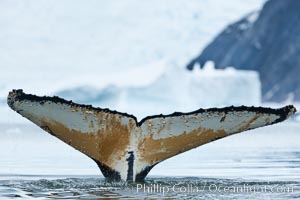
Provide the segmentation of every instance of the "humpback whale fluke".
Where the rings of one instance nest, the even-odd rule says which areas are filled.
[[[10,107],[24,117],[28,119],[49,133],[63,141],[88,156],[96,162],[105,177],[112,180],[139,181],[143,181],[150,170],[157,164],[166,159],[199,146],[221,138],[248,130],[277,123],[286,119],[297,110],[291,105],[279,109],[275,109],[260,107],[245,107],[247,106],[218,108],[202,109],[187,113],[182,113],[176,112],[169,115],[159,115],[149,116],[138,122],[135,116],[107,109],[95,108],[89,105],[82,105],[56,97],[41,97],[29,94],[25,94],[22,90],[14,90],[9,93],[7,102]]]

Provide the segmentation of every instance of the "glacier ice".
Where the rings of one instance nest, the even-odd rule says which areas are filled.
[[[57,94],[65,98],[74,100],[76,102],[92,104],[101,107],[107,107],[116,110],[133,114],[140,118],[148,115],[159,114],[161,113],[166,114],[176,111],[186,112],[195,110],[201,108],[229,106],[230,105],[259,105],[261,96],[260,93],[260,83],[258,74],[253,71],[248,71],[236,70],[230,67],[223,70],[215,69],[213,62],[207,62],[203,69],[198,68],[191,72],[181,67],[175,66],[171,64],[166,64],[165,70],[159,75],[155,81],[147,85],[141,86],[137,86],[119,87],[111,85],[101,90],[97,90],[93,88],[88,89],[88,87],[82,88],[81,87],[58,92]],[[81,94],[85,94],[85,99]]]

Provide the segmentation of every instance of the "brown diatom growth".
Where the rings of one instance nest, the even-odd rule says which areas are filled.
[[[239,128],[237,132],[241,132],[241,131],[249,129],[251,125],[252,124],[261,116],[258,114],[254,115],[248,122],[244,122],[242,126]],[[268,119],[267,117],[266,119]]]
[[[110,124],[112,128],[106,127],[104,132],[103,133],[100,129],[98,133],[99,137],[99,152],[100,158],[99,160],[109,166],[111,165],[113,161],[112,157],[114,157],[118,159],[120,159],[126,155],[127,153],[126,149],[129,147],[130,143],[130,137],[132,130],[130,130],[130,126],[128,125],[122,125],[119,118],[113,117],[109,117],[107,118],[106,119],[106,124]],[[101,125],[103,124],[98,124]]]
[[[159,161],[164,160],[178,154],[199,146],[215,140],[217,138],[221,138],[227,135],[224,130],[216,131],[211,130],[207,129],[199,128],[188,133],[187,132],[180,135],[170,137],[166,138],[156,139],[153,138],[153,133],[148,135],[149,136],[145,138],[138,144],[138,149],[141,153],[140,161],[149,163],[152,165]],[[153,151],[149,151],[150,148]]]
[[[41,119],[41,125],[48,128],[48,130],[50,130],[52,134],[66,143],[72,146],[76,149],[82,152],[95,159],[99,159],[99,152],[96,151],[97,140],[95,139],[97,133],[83,133],[79,131],[72,129],[67,128],[66,126],[58,122],[45,120],[46,119]]]
[[[94,159],[99,161],[108,166],[112,166],[115,159],[111,157],[120,158],[126,155],[126,149],[130,143],[130,132],[127,125],[122,125],[120,121],[115,118],[117,117],[108,117],[107,120],[109,124],[113,125],[114,128],[112,129],[106,127],[104,130],[99,129],[97,132],[81,132],[77,130],[69,128],[62,124],[58,122],[41,119],[41,126],[46,127],[51,131],[51,134],[53,134],[60,139],[85,154]],[[100,121],[99,125],[104,125],[101,123]]]

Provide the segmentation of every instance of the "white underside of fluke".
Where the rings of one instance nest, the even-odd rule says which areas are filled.
[[[97,162],[104,175],[109,178],[127,181],[134,181],[141,180],[146,176],[150,169],[158,163],[168,158],[210,142],[233,134],[279,122],[284,120],[296,111],[293,106],[289,106],[279,109],[275,109],[256,107],[238,107],[216,108],[204,110],[202,109],[189,113],[174,113],[170,115],[160,115],[147,117],[138,123],[134,116],[106,109],[94,108],[90,106],[80,105],[55,97],[39,97],[32,95],[28,95],[19,90],[13,90],[8,97],[8,103],[11,108],[37,125],[66,143],[85,154]]]

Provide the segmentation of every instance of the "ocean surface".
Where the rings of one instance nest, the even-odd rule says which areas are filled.
[[[49,135],[33,125],[17,124],[0,124],[0,130],[1,137],[0,144],[0,199],[20,198],[35,199],[135,199],[139,198],[152,199],[162,198],[211,199],[291,199],[300,197],[300,126],[299,122],[291,121],[250,131],[210,143],[162,162],[152,170],[144,183],[113,183],[105,181],[95,163],[85,156],[57,139]]]

